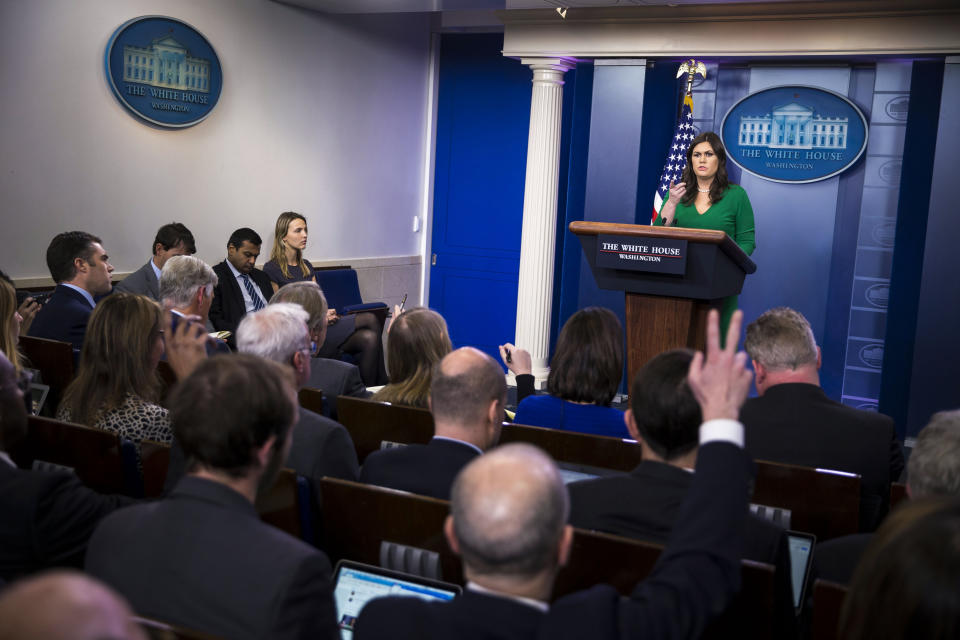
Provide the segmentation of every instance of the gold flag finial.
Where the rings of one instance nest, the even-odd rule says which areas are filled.
[[[705,80],[706,76],[706,67],[704,63],[691,58],[691,59],[682,63],[679,68],[676,77],[679,78],[685,73],[687,74],[687,82],[686,93],[691,94],[694,76],[699,73]]]

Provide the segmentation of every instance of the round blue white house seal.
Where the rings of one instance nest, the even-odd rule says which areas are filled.
[[[124,23],[112,35],[105,52],[105,68],[107,78],[116,97],[130,111],[147,122],[163,127],[178,128],[189,127],[205,119],[217,104],[222,89],[222,72],[219,60],[213,48],[204,36],[188,24],[176,19],[162,16],[142,16]]]

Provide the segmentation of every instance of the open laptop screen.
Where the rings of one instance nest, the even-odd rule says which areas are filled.
[[[417,597],[427,600],[451,600],[463,591],[458,585],[451,584],[349,561],[340,561],[337,566],[335,577],[334,597],[342,640],[351,640],[354,623],[363,607],[372,599],[387,596],[408,596]]]

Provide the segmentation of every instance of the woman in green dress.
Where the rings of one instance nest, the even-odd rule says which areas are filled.
[[[668,197],[654,222],[654,226],[676,226],[686,228],[713,229],[725,231],[747,255],[751,255],[755,247],[754,214],[745,190],[740,186],[729,183],[726,168],[726,152],[718,135],[712,132],[704,132],[692,140],[686,152],[686,165],[679,183],[671,184]],[[721,308],[721,335],[724,335],[730,318],[737,307],[737,296],[731,296],[723,300]]]

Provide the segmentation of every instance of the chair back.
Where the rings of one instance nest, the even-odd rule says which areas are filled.
[[[835,640],[839,639],[838,628],[843,605],[848,589],[845,585],[820,579],[814,582],[813,593],[813,615],[811,640]]]
[[[338,420],[349,432],[357,452],[358,460],[362,464],[367,455],[380,449],[383,442],[412,443],[425,444],[434,436],[433,416],[425,409],[404,406],[341,395],[337,399]]]
[[[891,511],[900,503],[908,499],[905,483],[893,482],[890,488],[890,494],[889,507]]]
[[[510,423],[504,423],[500,438],[500,443],[523,442],[537,446],[545,451],[558,461],[593,467],[629,472],[641,462],[641,446],[634,441],[618,438]]]
[[[344,269],[316,270],[316,280],[323,291],[330,308],[336,309],[341,312],[347,306],[363,303],[359,287],[356,271],[351,268]]]
[[[164,487],[170,462],[171,450],[170,445],[154,441],[144,440],[141,444],[140,450],[144,490],[144,498],[160,498],[164,492]]]
[[[303,408],[318,414],[324,415],[324,410],[323,393],[321,389],[303,388],[298,391],[299,404]]]
[[[218,640],[219,636],[215,636],[202,632],[181,627],[156,620],[139,616],[134,616],[130,619],[140,626],[150,640]]]
[[[103,493],[131,493],[125,474],[119,435],[106,431],[44,417],[29,416],[27,436],[10,451],[11,458],[22,468],[31,468],[35,462],[45,462],[71,468],[86,486]]]
[[[796,530],[815,534],[820,541],[859,532],[860,484],[860,475],[766,461],[756,461],[757,476],[752,500],[756,503],[774,507],[779,507],[791,510],[791,527]]]
[[[292,469],[282,468],[270,488],[265,491],[261,491],[257,498],[256,507],[262,521],[274,526],[297,538],[302,538],[301,513],[299,498],[300,494],[296,472]]]
[[[31,368],[38,369],[41,373],[44,383],[50,386],[50,393],[46,401],[47,406],[55,409],[59,403],[67,387],[73,379],[75,374],[73,349],[71,343],[28,336],[20,336],[19,341],[20,347],[27,358]]]

